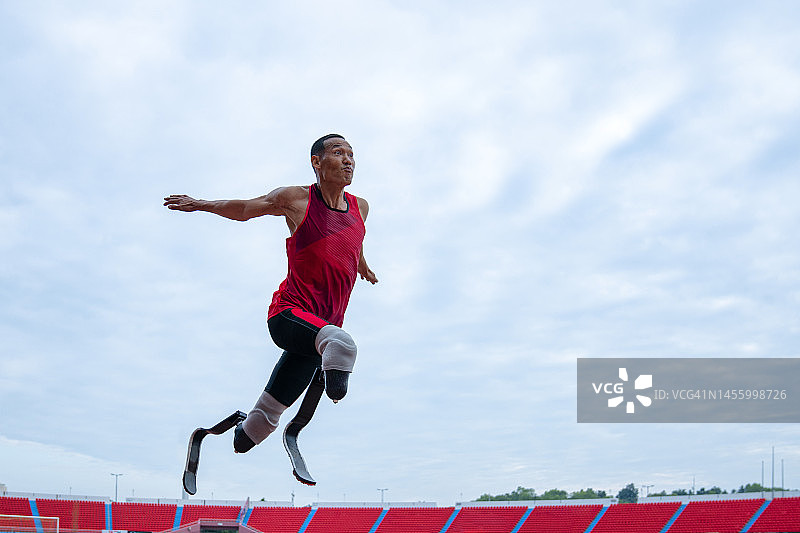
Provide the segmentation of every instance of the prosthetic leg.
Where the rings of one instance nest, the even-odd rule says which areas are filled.
[[[284,444],[293,466],[293,473],[297,480],[304,484],[313,486],[317,483],[310,474],[298,447],[297,440],[300,431],[306,426],[313,416],[321,398],[323,391],[336,403],[346,395],[349,375],[354,366],[357,348],[351,336],[339,327],[328,325],[322,328],[317,335],[315,345],[322,358],[322,366],[316,370],[296,415],[286,427],[283,434]]]
[[[322,369],[317,369],[306,392],[299,409],[296,415],[287,425],[283,433],[283,441],[293,467],[293,474],[299,482],[312,486],[317,483],[308,471],[304,460],[300,453],[297,442],[299,432],[306,426],[313,416],[318,405],[325,387]]]
[[[313,486],[316,482],[309,472],[298,446],[299,432],[311,421],[324,391],[336,403],[347,394],[349,374],[353,371],[357,349],[352,337],[339,327],[328,325],[320,329],[315,340],[315,346],[322,359],[321,368],[316,369],[296,415],[287,425],[283,433],[283,442],[293,467],[293,474],[300,483]],[[196,494],[196,476],[202,439],[209,434],[220,434],[236,426],[233,449],[238,453],[245,453],[261,442],[278,427],[279,419],[286,407],[265,391],[249,414],[238,411],[209,429],[199,428],[191,435],[183,484],[187,493]]]
[[[245,419],[247,415],[241,411],[237,411],[210,428],[197,428],[192,434],[190,438],[185,469],[183,476],[183,486],[185,491],[189,494],[194,495],[197,491],[196,482],[196,478],[202,441],[206,435],[219,435],[229,430]]]

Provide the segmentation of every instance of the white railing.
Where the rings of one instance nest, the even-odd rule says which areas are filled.
[[[69,500],[76,501],[88,501],[111,502],[111,498],[96,496],[73,495],[38,493],[12,492],[5,492],[1,496],[31,499]]]
[[[569,499],[547,500],[549,499],[533,500],[501,501],[481,501],[459,502],[455,506],[466,507],[507,507],[512,506],[525,507],[550,506],[596,505],[608,505],[617,503],[617,498],[599,498],[595,499]]]
[[[436,502],[427,502],[420,501],[416,502],[314,502],[310,505],[313,508],[331,507],[346,508],[387,508],[391,507],[400,508],[418,507],[431,508],[437,507]]]

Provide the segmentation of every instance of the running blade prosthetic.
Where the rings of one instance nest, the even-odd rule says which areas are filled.
[[[219,435],[231,429],[246,418],[247,414],[241,411],[237,411],[210,428],[197,428],[192,434],[190,438],[185,469],[183,476],[183,485],[184,489],[188,494],[193,495],[197,492],[196,479],[202,441],[208,435]]]

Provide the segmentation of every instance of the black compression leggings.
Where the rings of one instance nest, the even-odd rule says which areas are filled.
[[[290,406],[297,400],[310,383],[316,369],[321,367],[321,357],[316,348],[315,341],[318,332],[327,322],[307,312],[291,309],[270,318],[267,323],[270,334],[276,345],[285,350],[273,370],[265,390],[284,406]]]

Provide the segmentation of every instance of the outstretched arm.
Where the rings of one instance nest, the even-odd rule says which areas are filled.
[[[268,214],[280,215],[276,208],[267,201],[267,195],[247,200],[215,200],[211,201],[193,198],[185,195],[172,195],[165,198],[164,205],[170,209],[187,212],[200,211],[209,212],[232,220],[243,221],[256,217]]]
[[[244,221],[265,215],[286,216],[290,227],[297,225],[302,218],[307,200],[307,188],[295,186],[278,188],[265,195],[247,200],[203,200],[184,195],[172,195],[164,198],[164,205],[170,209],[187,212],[200,211],[209,212],[233,220]],[[299,212],[300,219],[296,220]]]

